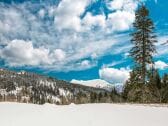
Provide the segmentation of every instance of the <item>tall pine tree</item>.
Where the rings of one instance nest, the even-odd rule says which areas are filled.
[[[133,45],[132,49],[130,51],[130,55],[134,60],[136,64],[139,68],[140,66],[140,71],[141,83],[145,84],[146,83],[147,69],[147,65],[153,63],[152,57],[155,52],[156,52],[155,47],[155,45],[153,45],[157,42],[156,37],[156,36],[154,33],[154,25],[152,21],[149,17],[149,10],[142,4],[140,8],[136,11],[135,20],[134,24],[133,22],[134,31],[131,35],[132,37],[131,41]]]

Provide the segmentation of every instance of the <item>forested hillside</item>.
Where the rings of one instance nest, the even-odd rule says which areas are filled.
[[[114,90],[111,92],[101,89],[75,84],[70,83],[62,80],[58,80],[53,78],[41,76],[33,73],[23,72],[25,71],[18,72],[10,71],[2,69],[0,71],[0,101],[8,101],[21,102],[30,103],[41,104],[46,103],[63,104],[78,103],[76,104],[85,103],[92,103],[97,102],[95,103],[102,102],[115,102],[121,100],[118,95]]]

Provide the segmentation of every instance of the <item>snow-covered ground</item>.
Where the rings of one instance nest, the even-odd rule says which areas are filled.
[[[129,105],[125,104],[121,105],[117,104],[94,104],[78,105],[70,104],[72,105],[62,106],[58,106],[49,104],[41,105],[26,104],[18,103],[10,103],[6,102],[8,103],[0,103],[0,126],[168,126],[168,107],[157,107],[138,105]]]

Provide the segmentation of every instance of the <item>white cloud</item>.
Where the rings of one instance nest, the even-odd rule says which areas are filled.
[[[115,10],[118,9],[116,10],[121,9],[122,9],[124,1],[125,0],[114,0],[109,3],[108,4],[110,8]]]
[[[63,50],[59,49],[55,49],[53,53],[51,54],[51,58],[54,58],[51,60],[61,61],[65,59],[66,58],[66,54]]]
[[[76,51],[75,54],[70,57],[70,59],[73,59],[78,60],[82,58],[88,58],[86,57],[95,58],[98,56],[100,56],[110,50],[113,45],[117,43],[117,41],[109,39],[106,40],[105,38],[102,42],[102,40],[97,41],[95,40],[96,41],[89,40],[91,41],[87,42],[87,45],[85,45],[86,43],[79,43],[80,44],[77,43],[75,51]],[[84,46],[79,48],[78,46],[82,46]]]
[[[1,43],[5,43],[4,44],[8,42],[10,38],[11,39],[14,39],[15,37],[19,37],[20,33],[21,34],[23,38],[24,37],[28,35],[28,27],[24,27],[27,26],[27,22],[24,20],[23,16],[17,9],[11,8],[0,7],[0,16],[4,18],[0,18],[0,38],[4,38],[5,39],[1,39]]]
[[[96,61],[84,60],[80,62],[79,62],[75,64],[74,64],[73,68],[77,67],[75,68],[79,70],[88,69],[94,67],[98,64],[97,63]]]
[[[123,10],[132,12],[135,11],[138,5],[138,1],[134,0],[113,0],[109,2],[108,3],[108,7],[113,10]]]
[[[36,66],[44,68],[49,70],[66,71],[75,71],[87,69],[91,68],[97,65],[97,61],[93,60],[80,60],[80,57],[76,60],[75,61],[73,57],[72,59],[69,53],[67,57],[67,53],[64,50],[60,49],[56,49],[52,50],[52,51],[44,47],[34,47],[31,41],[17,40],[13,40],[7,44],[7,46],[0,50],[0,58],[1,58],[7,63],[5,64],[12,67],[28,66]]]
[[[127,33],[122,36],[115,35],[115,31],[122,31],[130,29],[132,23],[134,19],[134,12],[136,7],[136,3],[131,0],[126,0],[130,3],[123,2],[121,7],[125,9],[110,7],[115,11],[108,15],[108,19],[104,14],[93,15],[91,12],[87,12],[83,18],[79,17],[85,12],[85,8],[92,2],[89,0],[61,0],[58,5],[52,5],[46,4],[45,6],[42,4],[35,5],[30,2],[25,2],[21,4],[15,5],[13,4],[9,6],[3,5],[5,4],[0,4],[0,24],[0,40],[2,45],[5,45],[0,50],[3,55],[0,57],[5,61],[6,65],[20,66],[25,65],[25,66],[30,65],[40,66],[46,68],[51,68],[56,71],[65,70],[67,71],[88,69],[97,65],[97,60],[108,53],[119,53],[124,52],[129,49],[127,41],[128,37],[126,39]],[[23,48],[19,50],[22,53],[26,53],[25,57],[20,55],[16,53],[14,42]],[[99,27],[99,29],[93,30],[94,26]],[[32,10],[36,7],[36,12]],[[105,3],[108,1],[104,1]],[[85,60],[90,59],[92,60]]]
[[[134,23],[135,18],[135,14],[130,12],[124,11],[116,11],[115,13],[111,13],[109,16],[109,19],[107,21],[108,29],[114,31],[122,31],[129,30],[132,25],[133,21]]]
[[[163,56],[168,54],[167,47],[168,49],[168,44],[166,44],[167,40],[168,40],[168,36],[166,35],[161,35],[159,36],[158,37],[158,43],[156,43],[157,51],[156,56],[158,57]]]
[[[107,3],[111,9],[117,11],[110,14],[109,15],[107,19],[106,20],[106,16],[104,14],[94,15],[92,15],[89,11],[83,19],[80,18],[80,16],[84,13],[85,9],[89,3],[89,0],[85,0],[81,1],[80,0],[76,0],[72,2],[72,0],[63,0],[56,9],[55,12],[55,19],[54,21],[57,29],[61,30],[66,29],[72,29],[78,31],[86,30],[90,29],[94,26],[98,26],[104,29],[106,26],[105,33],[107,29],[110,29],[111,32],[117,31],[121,31],[128,30],[133,22],[135,18],[134,13],[135,15],[135,10],[137,7],[138,3],[133,0],[116,0]]]
[[[125,59],[129,57],[130,53],[129,55],[129,52],[125,52],[127,53],[124,53],[124,57]]]
[[[84,60],[77,62],[72,61],[70,64],[66,59],[66,61],[60,64],[61,63],[52,65],[49,66],[46,66],[47,70],[50,71],[54,71],[52,70],[57,71],[61,71],[62,73],[62,71],[66,72],[73,71],[78,71],[92,68],[96,66],[97,64],[97,62],[96,61]]]
[[[46,13],[44,9],[41,9],[38,13],[41,18],[44,18]]]
[[[107,18],[103,15],[97,15],[93,16],[90,12],[88,13],[87,13],[83,20],[83,24],[88,27],[91,28],[93,27],[91,26],[98,26],[102,28],[105,28],[106,24],[106,19],[104,18]]]
[[[112,61],[112,63],[107,64],[103,64],[103,68],[106,67],[104,68],[111,67],[115,66],[124,62],[125,61],[121,60],[119,61]]]
[[[130,70],[123,68],[119,69],[113,68],[102,68],[99,70],[99,74],[100,78],[112,83],[123,83],[129,78],[129,74]]]
[[[31,42],[26,42],[22,40],[14,40],[11,42],[4,48],[0,51],[1,57],[3,60],[4,58],[8,65],[12,66],[16,66],[31,65],[49,64],[50,64],[48,56],[49,52],[47,49],[43,48],[34,48]]]
[[[138,6],[138,1],[134,0],[113,0],[107,3],[108,7],[112,10],[116,12],[109,14],[107,22],[107,27],[111,32],[111,30],[114,31],[122,31],[129,30],[131,28],[133,21],[134,23],[135,17],[135,11]]]
[[[90,66],[90,61],[89,60],[85,60],[81,62],[81,66]]]
[[[88,3],[88,0],[62,0],[60,4],[59,4],[57,9],[56,10],[55,18],[54,21],[57,29],[61,30],[64,29],[71,29],[79,31],[81,30],[81,21],[80,17],[83,12],[84,12],[86,7]]]
[[[164,62],[159,60],[160,61],[156,61],[155,64],[155,68],[163,70],[167,68],[168,66],[168,64]]]
[[[47,49],[43,47],[41,47],[37,48],[33,47],[33,45],[31,41],[17,40],[12,40],[7,46],[1,50],[0,49],[1,58],[4,59],[9,66],[22,66],[29,65],[33,66],[42,65],[51,65],[55,62],[60,62],[64,60],[66,56],[65,52],[64,51],[60,49],[56,49],[52,52],[51,52]]]

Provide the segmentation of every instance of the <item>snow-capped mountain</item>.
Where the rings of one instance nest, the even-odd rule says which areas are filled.
[[[110,91],[115,87],[115,85],[110,83],[106,81],[101,79],[87,80],[88,81],[80,80],[76,80],[74,79],[70,82],[73,83],[83,85],[91,87],[99,88],[104,89]]]
[[[71,80],[71,83],[78,84],[86,86],[98,88],[108,90],[106,91],[110,91],[114,88],[119,92],[121,92],[123,87],[123,84],[113,84],[101,79],[85,80],[87,81],[82,80],[78,80],[75,79]]]

